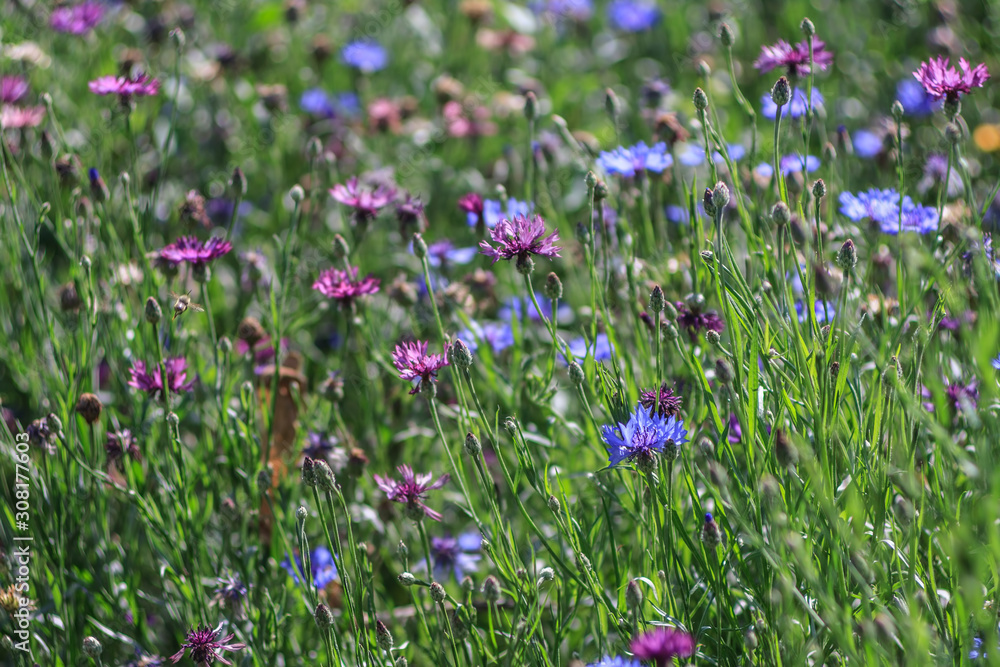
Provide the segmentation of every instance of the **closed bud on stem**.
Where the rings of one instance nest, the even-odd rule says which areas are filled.
[[[443,603],[446,598],[446,592],[443,586],[437,582],[432,582],[430,585],[430,595],[433,601],[440,604]]]
[[[481,588],[481,591],[488,602],[495,603],[500,599],[501,589],[498,579],[494,575],[489,575],[484,581]]]
[[[322,155],[323,149],[322,141],[318,137],[314,136],[308,140],[306,147],[306,152],[310,161],[314,161]]]
[[[568,369],[569,377],[574,386],[579,386],[583,384],[585,380],[585,374],[582,368],[578,362],[572,361],[570,364]]]
[[[602,181],[598,181],[594,189],[594,197],[596,201],[601,201],[605,199],[609,196],[609,191],[607,185]]]
[[[92,393],[82,393],[75,408],[88,424],[93,424],[99,419],[103,406],[98,396]]]
[[[724,359],[720,358],[715,363],[716,379],[722,384],[727,385],[731,383],[734,378],[732,366]]]
[[[785,76],[781,76],[777,81],[772,88],[771,93],[772,100],[776,105],[780,107],[788,104],[791,98],[791,88],[788,80]]]
[[[846,272],[851,271],[856,265],[858,260],[856,247],[852,239],[847,239],[843,244],[838,252],[837,259],[838,265]]]
[[[401,558],[405,559],[408,555],[408,548],[404,542],[400,540],[397,545],[397,555]]]
[[[315,484],[322,492],[332,492],[336,490],[336,480],[334,474],[327,461],[318,458],[315,462]]]
[[[92,636],[88,636],[83,639],[82,645],[83,651],[88,657],[96,658],[102,654],[102,646],[99,640]]]
[[[730,192],[728,187],[725,183],[720,181],[715,186],[712,192],[712,202],[716,210],[716,214],[721,214],[730,201]]]
[[[272,479],[270,468],[266,467],[260,470],[257,476],[257,484],[260,491],[263,492],[270,488]]]
[[[588,189],[592,189],[598,184],[598,179],[594,171],[589,170],[585,176],[585,183]]]
[[[945,129],[945,135],[950,144],[955,145],[959,144],[962,140],[963,136],[962,128],[955,122],[950,122]],[[947,99],[945,105],[947,111]]]
[[[606,88],[605,93],[605,109],[613,123],[617,124],[620,111],[620,103],[617,96],[611,88]]]
[[[811,37],[815,35],[816,31],[815,27],[813,23],[808,17],[803,18],[800,24],[800,28],[806,37]]]
[[[509,416],[505,419],[504,423],[504,427],[507,431],[509,435],[513,437],[517,431],[517,423],[514,417]]]
[[[537,116],[537,109],[538,101],[534,92],[528,91],[525,97],[524,113],[526,118],[530,121],[534,121]]]
[[[563,286],[558,276],[554,272],[550,272],[547,277],[543,290],[544,295],[551,300],[557,300],[562,298],[563,294]]]
[[[554,513],[559,513],[561,510],[561,504],[558,498],[554,495],[550,495],[548,499],[547,504],[548,508]]]
[[[465,440],[464,447],[469,456],[475,459],[481,455],[482,450],[482,446],[480,441],[476,435],[470,432],[468,432]]]
[[[666,321],[661,324],[661,328],[666,339],[672,341],[677,340],[679,336],[679,333],[676,327],[671,321]]]
[[[711,69],[707,62],[700,60],[697,65],[697,69],[699,76],[704,79],[708,79],[711,74]]]
[[[825,183],[822,179],[817,179],[812,186],[812,193],[815,198],[819,199],[826,196],[827,190]]]
[[[784,429],[776,429],[775,454],[779,464],[786,469],[794,466],[798,461],[799,456],[797,448],[790,442],[787,433]]]
[[[637,581],[633,579],[628,582],[625,593],[626,606],[631,611],[635,611],[639,610],[643,602],[643,593]]]
[[[162,318],[162,309],[155,297],[151,296],[147,298],[145,306],[145,318],[150,324],[157,325]]]
[[[310,456],[305,456],[303,462],[301,472],[301,477],[303,484],[309,487],[312,487],[316,485],[315,472],[315,461]]]
[[[220,352],[224,354],[228,354],[232,352],[233,346],[232,342],[228,336],[222,336],[219,340],[218,344],[218,348]]]
[[[177,414],[171,411],[166,416],[166,421],[172,428],[176,429],[179,425],[179,418]]]
[[[649,302],[649,306],[650,310],[657,314],[663,312],[665,305],[665,297],[662,289],[659,285],[655,285],[650,295]]]
[[[473,364],[474,359],[470,350],[466,344],[460,339],[456,339],[451,348],[453,363],[460,369],[464,371],[469,369]]]
[[[789,207],[783,202],[779,201],[771,208],[771,217],[773,222],[780,227],[787,224],[790,220],[791,214]]]
[[[529,256],[524,255],[522,256],[518,256],[516,263],[516,270],[522,275],[528,276],[534,271],[534,260]]]
[[[387,652],[391,650],[394,644],[393,638],[387,626],[382,621],[377,619],[376,622],[376,640],[379,648]]]
[[[837,157],[837,152],[835,147],[832,142],[826,142],[824,145],[822,150],[823,154],[823,159],[827,162],[832,162],[836,161]]]
[[[402,586],[406,587],[410,587],[416,584],[416,579],[413,574],[408,572],[404,572],[399,574],[397,579]]]
[[[324,631],[330,628],[334,622],[334,617],[329,607],[323,603],[319,603],[314,612],[314,618],[317,625],[320,629]]]
[[[705,337],[707,342],[714,347],[719,347],[721,344],[721,336],[719,332],[713,329],[708,329],[705,333]]]
[[[902,104],[899,100],[895,100],[891,107],[891,114],[894,119],[897,123],[900,123],[904,114],[904,108]]]
[[[295,204],[299,204],[305,197],[305,193],[303,188],[297,184],[290,189],[289,194],[290,197]]]
[[[296,511],[296,518],[299,523],[304,522],[308,515],[308,510],[303,506],[299,506]]]
[[[720,40],[724,47],[729,48],[733,46],[735,39],[732,29],[727,23],[722,23],[720,29]]]
[[[708,98],[704,90],[700,87],[697,87],[694,92],[692,98],[695,107],[699,112],[703,112],[708,106]]]
[[[248,186],[245,175],[240,167],[235,167],[231,176],[230,185],[235,195],[240,198],[244,197],[246,195]]]

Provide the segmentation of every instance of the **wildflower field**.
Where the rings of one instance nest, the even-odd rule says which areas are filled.
[[[0,0],[0,490],[0,659],[3,665],[473,666],[856,665],[1000,665],[1000,263],[991,238],[1000,228],[1000,111],[994,108],[1000,4],[968,1],[570,0],[340,0]]]

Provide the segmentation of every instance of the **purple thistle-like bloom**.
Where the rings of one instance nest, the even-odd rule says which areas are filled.
[[[430,550],[433,563],[433,575],[436,580],[445,579],[449,574],[453,574],[457,582],[461,582],[466,573],[476,570],[477,564],[481,557],[476,553],[481,549],[482,539],[478,533],[469,532],[461,535],[456,538],[449,536],[431,538]],[[426,560],[423,560],[415,566],[419,569],[427,569]]]
[[[634,656],[642,661],[651,661],[658,667],[663,667],[672,663],[673,657],[687,657],[693,655],[696,646],[694,638],[687,633],[673,628],[663,627],[657,627],[642,634],[632,640],[630,648]]]
[[[49,24],[52,29],[59,32],[81,35],[88,32],[101,22],[104,16],[105,10],[103,3],[92,0],[87,0],[75,6],[63,6],[53,9],[50,15]]]
[[[450,480],[450,475],[446,473],[440,476],[437,481],[431,483],[433,476],[429,473],[416,475],[410,465],[401,465],[396,468],[402,478],[402,483],[390,478],[373,475],[376,483],[380,489],[386,493],[389,500],[407,505],[408,516],[414,520],[418,520],[425,516],[433,520],[441,521],[442,515],[427,507],[423,502],[427,491],[438,489]]]
[[[388,55],[385,49],[375,41],[365,40],[359,40],[346,44],[341,53],[341,58],[344,63],[365,73],[370,73],[384,69],[388,62]]]
[[[133,460],[141,460],[141,455],[137,439],[129,429],[122,429],[121,431],[108,433],[105,448],[109,464],[113,463],[120,469],[124,469],[124,459],[126,455]]]
[[[595,162],[605,172],[609,174],[615,174],[625,177],[632,177],[646,171],[661,173],[673,164],[673,159],[664,142],[660,142],[650,147],[641,141],[637,144],[627,148],[620,146],[611,152],[602,152]]]
[[[783,117],[799,118],[805,115],[809,106],[806,94],[802,89],[796,87],[793,91],[791,99],[789,103],[783,107],[782,112]],[[777,105],[772,99],[770,93],[766,93],[761,97],[762,113],[767,119],[775,120],[777,113]],[[813,109],[822,107],[824,103],[824,99],[821,93],[815,88],[812,90],[811,105]]]
[[[732,444],[737,444],[741,442],[742,434],[742,430],[737,415],[731,412],[728,421],[728,433],[727,440]]]
[[[236,634],[230,634],[220,640],[221,631],[199,626],[197,629],[192,629],[187,633],[185,642],[179,651],[170,657],[171,662],[176,663],[182,659],[186,651],[190,651],[191,657],[196,665],[209,665],[217,659],[225,665],[231,665],[230,661],[226,660],[222,653],[228,651],[237,651],[245,648],[245,644],[241,643],[227,644]]]
[[[357,298],[365,295],[374,294],[379,291],[380,280],[370,274],[364,278],[357,280],[358,267],[348,267],[347,270],[342,270],[331,268],[322,272],[312,286],[313,289],[318,291],[328,298],[336,300],[342,308],[350,308]]]
[[[213,601],[231,612],[237,619],[243,619],[243,604],[247,597],[248,591],[248,586],[236,575],[231,574],[227,577],[217,579],[217,586],[214,592]]]
[[[917,71],[913,73],[916,80],[920,82],[928,94],[935,100],[948,100],[953,102],[958,100],[961,94],[970,94],[973,87],[982,87],[990,76],[986,65],[981,63],[973,67],[962,57],[959,61],[961,72],[953,67],[949,67],[949,59],[945,57],[938,57],[922,63]]]
[[[219,237],[212,237],[204,242],[199,241],[195,236],[179,237],[174,243],[164,247],[159,252],[159,260],[171,266],[187,263],[196,266],[205,264],[226,254],[232,250],[232,244]]]
[[[457,204],[460,209],[466,212],[469,225],[474,226],[478,224],[484,224],[484,201],[480,195],[476,193],[469,193],[459,198]]]
[[[163,393],[164,387],[161,370],[158,364],[153,367],[152,373],[148,372],[145,363],[141,361],[136,361],[130,371],[131,378],[127,385],[145,392],[155,397]],[[172,357],[165,360],[167,386],[171,395],[190,391],[194,385],[194,379],[185,384],[187,363],[184,357]]]
[[[615,426],[607,425],[602,426],[602,438],[607,446],[610,466],[616,466],[625,461],[637,463],[640,468],[647,468],[652,465],[654,454],[663,451],[668,445],[678,447],[687,442],[687,432],[683,427],[683,422],[675,417],[664,418],[645,408],[641,404],[636,407],[627,424],[619,423]]]
[[[803,41],[794,46],[783,40],[779,40],[774,46],[763,46],[760,57],[752,64],[761,74],[779,67],[786,67],[789,78],[810,74],[809,57],[809,45],[807,41]],[[832,63],[833,54],[825,49],[825,43],[821,40],[813,39],[813,64],[817,70],[823,71]]]
[[[721,333],[724,329],[724,323],[720,316],[714,311],[705,311],[699,306],[690,306],[683,302],[676,302],[675,305],[678,312],[677,322],[679,326],[687,330],[692,341],[696,339],[701,330],[712,330]]]
[[[607,7],[607,14],[609,19],[614,27],[625,32],[640,32],[648,29],[657,23],[660,17],[660,11],[655,3],[638,0],[613,0]]]
[[[951,383],[946,386],[945,391],[948,398],[957,410],[963,410],[963,405],[967,404],[972,410],[976,410],[978,399],[978,392],[977,383],[974,381],[967,385],[960,383]]]
[[[13,104],[18,102],[27,94],[29,89],[27,81],[23,77],[14,75],[15,76],[3,76],[0,80],[0,103],[7,104]]]
[[[354,209],[355,216],[358,221],[367,221],[375,218],[379,211],[395,199],[396,189],[381,185],[370,191],[359,188],[356,176],[349,179],[345,185],[337,184],[330,191],[331,196],[338,202]]]
[[[659,390],[653,389],[640,391],[639,403],[647,410],[655,410],[656,414],[662,417],[675,417],[680,415],[682,401],[681,397],[675,395],[673,389],[667,387],[666,382],[663,382]]]
[[[158,94],[160,86],[158,79],[151,78],[144,72],[135,78],[109,75],[103,76],[88,83],[91,92],[98,95],[117,95],[125,101],[134,96],[150,96]]]
[[[446,354],[427,354],[428,341],[418,341],[416,342],[406,342],[397,346],[392,353],[393,363],[400,372],[399,378],[409,381],[415,381],[413,389],[409,392],[411,395],[420,392],[424,384],[435,382],[438,369],[448,365]],[[447,345],[444,351],[447,352]]]
[[[332,554],[326,546],[318,546],[310,551],[310,570],[313,586],[318,589],[324,589],[337,578],[337,571]],[[303,565],[300,555],[295,555],[295,565],[293,566],[291,560],[287,557],[282,561],[281,565],[292,577],[296,584],[300,584],[299,573],[303,571]]]
[[[497,245],[496,249],[486,241],[480,242],[480,252],[493,258],[493,264],[502,259],[507,261],[516,257],[520,261],[526,260],[531,255],[550,257],[559,257],[560,247],[553,245],[559,240],[558,231],[554,231],[546,237],[544,222],[540,215],[533,215],[530,219],[523,215],[516,215],[513,220],[503,219],[490,231],[491,238]]]

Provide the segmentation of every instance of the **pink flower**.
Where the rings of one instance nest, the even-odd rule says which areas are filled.
[[[972,68],[964,58],[960,58],[959,64],[961,69],[961,73],[953,67],[949,67],[949,59],[945,57],[937,57],[921,63],[920,69],[913,73],[915,78],[921,83],[928,94],[935,100],[947,99],[956,102],[961,94],[970,94],[973,87],[982,87],[990,76],[986,65],[981,63]]]
[[[166,246],[159,251],[159,259],[161,263],[165,263],[171,267],[186,262],[193,265],[203,265],[226,254],[232,250],[232,244],[219,237],[211,237],[204,243],[192,236],[178,238],[174,243]]]
[[[161,370],[158,364],[154,367],[152,374],[148,372],[145,363],[137,360],[130,372],[131,378],[127,384],[155,397],[163,394],[164,385]],[[186,375],[186,360],[182,357],[173,357],[165,360],[164,364],[166,369],[167,385],[171,394],[191,391],[194,385],[194,380],[185,383]]]
[[[653,661],[657,667],[663,667],[672,663],[673,657],[690,657],[694,652],[696,644],[692,636],[682,631],[666,627],[657,627],[633,639],[630,648],[635,658],[641,661]]]
[[[169,658],[173,663],[177,663],[183,658],[186,651],[190,651],[191,658],[196,665],[208,665],[217,660],[226,665],[233,664],[223,656],[223,652],[238,651],[245,648],[245,644],[241,643],[228,644],[236,636],[232,634],[220,639],[221,631],[202,627],[188,631],[185,642],[180,650]]]
[[[754,63],[754,67],[762,73],[768,72],[778,67],[786,67],[789,76],[798,76],[810,73],[809,58],[809,46],[807,41],[801,42],[794,46],[782,39],[772,46],[763,45],[760,56]],[[813,39],[813,64],[818,70],[823,71],[832,63],[833,54],[825,49],[825,43],[821,40]]]
[[[46,112],[45,106],[38,106],[20,107],[9,105],[4,105],[0,110],[0,127],[7,129],[13,129],[38,126],[42,121]]]
[[[493,264],[502,259],[508,260],[517,257],[520,262],[532,255],[551,257],[559,257],[558,251],[562,249],[553,244],[559,240],[557,231],[553,231],[549,236],[544,237],[545,232],[544,221],[539,215],[533,215],[530,220],[526,216],[517,214],[512,221],[504,218],[489,232],[493,241],[499,245],[495,248],[486,241],[480,242],[480,252],[493,258]]]
[[[441,488],[451,477],[447,474],[441,475],[436,482],[431,483],[433,476],[429,473],[416,475],[411,467],[407,465],[401,465],[397,469],[402,478],[402,483],[390,478],[384,478],[378,475],[373,476],[378,487],[386,493],[389,500],[406,504],[408,516],[415,521],[419,520],[425,516],[433,520],[441,521],[442,515],[424,505],[423,501],[427,491]]]
[[[117,95],[126,100],[134,96],[150,96],[155,95],[159,92],[160,82],[156,79],[150,79],[147,74],[140,74],[136,78],[124,77],[118,77],[111,75],[101,77],[88,83],[90,91],[98,95]]]
[[[396,346],[392,354],[393,362],[396,368],[400,373],[399,377],[404,380],[416,382],[410,394],[415,394],[421,391],[423,384],[436,381],[437,370],[449,364],[444,354],[427,355],[428,341],[419,342],[407,342]],[[447,345],[444,351],[447,352]]]
[[[27,93],[29,88],[25,79],[20,76],[3,76],[0,80],[0,103],[7,104],[13,104],[19,102]]]
[[[357,280],[358,267],[348,267],[347,271],[333,268],[323,271],[311,287],[327,297],[338,301],[342,307],[347,308],[351,307],[356,299],[364,295],[374,294],[379,291],[380,280],[370,274],[361,280]]]
[[[476,106],[470,110],[466,110],[458,101],[449,101],[443,106],[442,113],[448,129],[448,134],[453,137],[458,138],[489,136],[496,134],[497,130],[496,124],[489,120],[491,115],[489,109],[483,106]]]
[[[54,8],[50,15],[49,25],[54,31],[79,35],[85,34],[95,27],[102,19],[105,12],[104,7],[101,3],[94,0],[88,0],[74,6],[62,6]]]
[[[367,221],[375,218],[379,210],[393,201],[397,190],[380,185],[371,191],[359,188],[357,176],[348,180],[346,185],[337,184],[330,191],[331,196],[340,203],[352,208],[358,221]]]

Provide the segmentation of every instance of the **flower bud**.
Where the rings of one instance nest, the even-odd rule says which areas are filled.
[[[430,585],[430,595],[433,601],[440,604],[443,603],[447,595],[443,586],[437,582],[432,582]]]
[[[562,298],[563,294],[563,286],[558,276],[554,272],[550,272],[547,277],[543,290],[544,295],[551,300],[557,300]]]
[[[488,602],[495,603],[500,599],[501,589],[498,579],[492,575],[488,575],[484,581],[481,588],[482,593]]]
[[[837,264],[845,271],[851,271],[856,265],[858,260],[856,247],[852,239],[847,239],[843,244],[840,249],[837,256]]]
[[[692,99],[695,107],[700,113],[708,108],[708,99],[704,90],[700,87],[695,89]]]
[[[315,460],[308,456],[305,456],[303,462],[301,470],[301,480],[305,486],[312,487],[316,485],[315,472]]]
[[[481,443],[476,435],[470,432],[466,435],[464,446],[466,451],[470,457],[475,458],[479,457],[482,451],[482,447]]]
[[[399,574],[397,578],[400,584],[405,587],[410,587],[416,584],[416,579],[413,574],[408,572],[404,572]]]
[[[721,530],[711,514],[707,513],[705,516],[705,521],[702,527],[701,538],[707,547],[711,549],[716,547],[721,544],[722,540]]]
[[[456,339],[454,343],[450,346],[454,363],[460,370],[468,370],[473,364],[473,356],[467,345],[460,339]]]
[[[771,208],[771,217],[773,222],[780,227],[790,222],[791,214],[789,207],[783,202],[779,201]]]
[[[99,640],[92,636],[88,636],[83,639],[82,645],[83,651],[89,657],[95,658],[101,655],[102,651],[102,646]]]
[[[678,339],[679,333],[677,329],[673,323],[669,321],[666,321],[661,324],[661,329],[663,333],[667,340],[673,341]]]
[[[631,611],[637,611],[641,606],[643,602],[643,593],[639,586],[637,581],[633,579],[629,581],[626,587],[625,594],[626,606]]]
[[[825,183],[822,179],[817,179],[812,186],[812,193],[815,198],[819,199],[826,196],[827,191]]]
[[[891,107],[891,114],[894,119],[897,123],[900,123],[904,114],[904,108],[902,104],[899,100],[895,100]]]
[[[336,490],[336,480],[334,474],[327,461],[318,458],[315,462],[315,483],[318,489],[323,492],[332,492]]]
[[[376,640],[379,648],[387,652],[391,650],[394,644],[393,638],[387,626],[380,620],[376,619]]]
[[[797,448],[791,443],[785,430],[780,428],[776,430],[775,454],[779,464],[784,468],[789,468],[795,465],[798,461],[799,454]]]
[[[321,630],[325,630],[331,627],[334,623],[334,617],[329,607],[323,603],[319,603],[314,613],[314,618],[317,625]]]
[[[774,103],[780,107],[788,104],[791,98],[791,88],[788,80],[785,76],[781,76],[774,85],[771,91],[771,98]]]
[[[231,177],[230,184],[233,192],[239,199],[246,195],[248,186],[246,178],[241,168],[237,166],[234,169]]]
[[[166,421],[171,427],[176,429],[179,425],[179,418],[177,414],[171,411],[166,416]]]
[[[585,183],[588,189],[592,189],[597,185],[598,181],[597,177],[594,171],[589,170],[585,176]]]
[[[534,92],[528,91],[525,97],[524,113],[526,118],[530,121],[534,121],[537,116],[537,109],[538,101]]]
[[[558,498],[554,495],[550,495],[547,501],[547,505],[550,511],[554,513],[559,513],[561,510],[561,504]]]
[[[79,399],[75,409],[85,420],[89,424],[93,424],[99,419],[103,406],[98,396],[92,393],[82,393]]]
[[[162,310],[158,302],[155,297],[151,296],[147,298],[145,306],[145,318],[150,324],[157,325],[162,317]]]
[[[720,181],[715,186],[712,192],[712,202],[717,214],[722,212],[723,209],[727,206],[730,201],[730,192],[728,187],[725,183]]]
[[[697,65],[697,72],[701,78],[706,79],[710,77],[711,73],[711,69],[709,65],[704,60],[700,60]]]
[[[800,24],[800,28],[806,37],[813,37],[816,33],[815,25],[813,23],[808,17],[803,18]]]
[[[618,97],[611,88],[606,88],[605,93],[605,109],[613,123],[617,124],[617,120],[620,114],[620,103]]]
[[[663,312],[665,305],[665,297],[662,289],[659,285],[655,285],[650,295],[649,302],[649,309],[657,314]]]
[[[733,32],[730,26],[726,23],[722,23],[720,29],[720,40],[724,47],[729,48],[733,46],[735,40]]]
[[[708,329],[705,333],[705,338],[708,343],[714,347],[719,347],[721,344],[721,336],[719,332],[713,329]]]
[[[303,523],[308,516],[308,510],[303,506],[299,506],[296,511],[296,520]]]
[[[534,271],[534,260],[529,256],[523,255],[518,257],[516,263],[516,269],[521,275],[528,276]]]
[[[510,416],[505,419],[504,423],[504,427],[507,431],[512,437],[516,434],[517,430],[517,423],[514,417]]]
[[[305,198],[305,194],[304,190],[300,185],[296,184],[290,189],[289,194],[290,197],[295,204],[299,203]]]
[[[598,181],[594,189],[594,195],[595,201],[601,201],[605,199],[609,196],[609,191],[607,185],[602,181]]]
[[[733,381],[734,377],[732,366],[724,359],[720,358],[716,362],[715,366],[716,378],[721,384],[728,385]]]
[[[583,384],[585,380],[585,374],[582,368],[576,360],[570,362],[568,370],[570,380],[575,386],[579,386]]]
[[[948,141],[953,145],[959,144],[962,140],[962,134],[963,136],[962,128],[957,123],[951,122],[945,128],[945,135]]]

